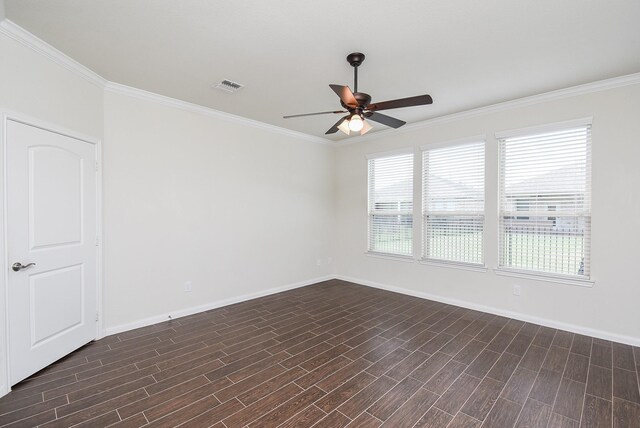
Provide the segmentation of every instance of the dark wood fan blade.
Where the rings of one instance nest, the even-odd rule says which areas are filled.
[[[348,86],[344,86],[332,84],[330,84],[331,89],[339,96],[343,103],[351,107],[357,107],[358,103],[352,92]]]
[[[365,112],[365,117],[376,122],[386,125],[393,128],[398,128],[406,124],[406,122],[377,112]]]
[[[335,133],[338,131],[338,127],[342,122],[344,120],[350,116],[348,115],[343,117],[339,120],[325,133],[326,135]]]
[[[423,105],[432,104],[433,102],[431,95],[422,95],[400,99],[392,100],[371,104],[367,108],[368,110],[375,111],[407,107]]]
[[[317,115],[330,114],[337,114],[344,113],[347,111],[343,111],[342,110],[338,111],[330,111],[313,113],[301,114],[283,116],[283,118],[291,118],[309,116]]]

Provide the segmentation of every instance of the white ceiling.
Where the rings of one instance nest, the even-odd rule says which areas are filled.
[[[640,71],[640,0],[408,0],[400,1],[378,0],[243,0],[239,1],[177,0],[5,0],[6,17],[109,80],[241,116],[321,137],[339,116],[319,116],[284,120],[281,115],[339,109],[338,97],[328,88],[329,83],[353,85],[352,69],[344,58],[349,52],[362,51],[367,57],[359,72],[359,89],[379,101],[428,93],[435,99],[433,105],[384,112],[411,123],[476,107]],[[240,91],[231,95],[211,88],[212,83],[227,78],[247,85]],[[384,125],[374,124],[374,131],[385,129]],[[331,138],[343,138],[340,132]]]

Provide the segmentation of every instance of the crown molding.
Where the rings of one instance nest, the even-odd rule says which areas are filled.
[[[438,124],[461,120],[530,105],[608,90],[631,85],[640,84],[640,73],[636,73],[575,86],[485,106],[428,119],[406,125],[399,129],[389,129],[370,133],[366,135],[337,140],[333,140],[284,128],[180,100],[109,81],[37,37],[5,17],[0,23],[0,33],[20,43],[88,81],[111,92],[123,94],[227,121],[246,125],[252,127],[312,142],[331,145],[337,147],[375,140],[410,132]]]
[[[8,19],[4,19],[0,24],[0,33],[42,55],[57,64],[83,78],[89,82],[102,88],[108,81],[88,68],[68,56]]]
[[[106,91],[122,94],[191,112],[272,132],[316,143],[331,144],[331,140],[280,127],[187,102],[109,81],[21,27],[5,18],[0,24],[0,33],[30,49]]]
[[[107,82],[105,86],[105,91],[128,96],[170,107],[218,119],[272,132],[283,135],[315,143],[326,144],[332,143],[332,141],[327,139],[291,130],[262,122],[195,104],[124,85],[112,82]]]
[[[594,93],[631,85],[640,84],[640,72],[627,75],[584,84],[503,102],[454,113],[437,117],[406,125],[399,129],[389,129],[350,139],[332,142],[335,147],[370,141],[410,132],[434,125],[466,119],[526,106],[582,95]]]

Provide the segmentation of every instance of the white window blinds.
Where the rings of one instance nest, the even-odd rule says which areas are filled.
[[[483,265],[484,195],[484,173],[485,157],[484,142],[473,142],[457,145],[430,149],[423,151],[423,258],[428,260],[449,261]]]
[[[413,154],[398,155],[368,159],[368,210],[369,214],[368,231],[368,250],[374,252],[409,256],[413,254],[412,226],[413,222]]]
[[[530,135],[518,135],[500,138],[500,169],[499,266],[503,268],[521,269],[553,274],[577,276],[586,279],[590,276],[591,175],[591,125],[584,125],[561,130]]]

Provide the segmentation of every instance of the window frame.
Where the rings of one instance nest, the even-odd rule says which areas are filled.
[[[588,245],[589,276],[584,276],[554,272],[550,272],[502,266],[501,252],[503,236],[500,232],[503,214],[502,207],[503,189],[503,140],[516,137],[524,137],[547,133],[558,132],[574,128],[587,127],[591,128],[588,148],[589,156],[592,156],[593,140],[592,136],[593,122],[592,116],[577,119],[497,132],[494,134],[498,145],[498,160],[497,225],[497,265],[493,270],[495,274],[505,276],[586,287],[592,287],[595,282],[593,271],[593,261],[591,249],[591,242],[592,230],[591,225],[593,201],[592,184],[593,172],[592,159],[589,159],[585,188],[589,196],[589,206],[584,217],[589,220],[590,226],[587,237]],[[558,216],[562,216],[559,211]]]
[[[406,147],[400,149],[368,154],[365,155],[366,163],[366,188],[367,202],[366,217],[366,235],[365,254],[372,257],[410,262],[415,262],[415,217],[414,213],[415,207],[415,147]],[[405,155],[412,155],[411,169],[412,189],[412,209],[405,212],[398,211],[399,215],[410,215],[412,223],[411,228],[412,243],[411,244],[411,254],[403,254],[372,250],[371,247],[371,218],[372,214],[371,207],[372,200],[371,193],[370,161],[377,159],[388,158]]]
[[[420,190],[421,199],[420,216],[421,221],[420,242],[420,261],[422,264],[475,271],[486,272],[486,201],[487,192],[486,179],[487,153],[486,148],[487,140],[486,135],[478,135],[435,143],[425,144],[420,146]],[[428,244],[426,237],[427,219],[427,193],[425,176],[426,170],[425,157],[425,153],[431,150],[467,145],[472,144],[483,144],[483,207],[481,214],[474,212],[469,214],[461,212],[452,213],[451,215],[465,215],[480,217],[482,218],[482,232],[481,243],[482,261],[477,263],[454,260],[431,258],[426,256],[426,247]]]

